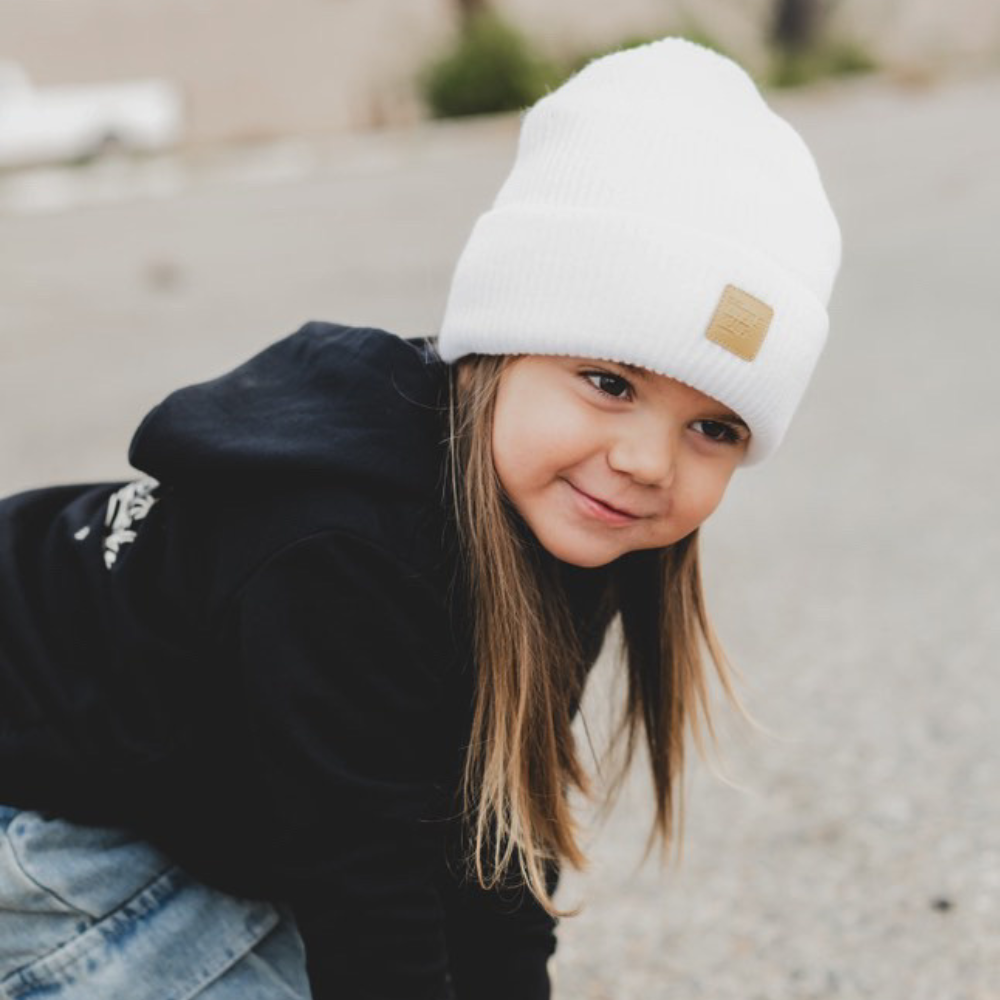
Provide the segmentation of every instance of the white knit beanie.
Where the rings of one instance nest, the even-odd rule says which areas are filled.
[[[746,463],[759,462],[779,445],[822,350],[828,327],[826,308],[840,261],[840,232],[809,150],[792,127],[768,108],[750,77],[731,60],[683,39],[669,38],[597,59],[524,114],[516,162],[490,210],[479,218],[456,267],[438,340],[441,357],[448,362],[470,353],[570,355],[632,363],[685,382],[733,409],[752,429]]]

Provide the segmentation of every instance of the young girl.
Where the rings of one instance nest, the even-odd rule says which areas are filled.
[[[699,587],[697,534],[738,466],[763,459],[779,445],[825,340],[827,302],[840,257],[839,231],[808,150],[732,61],[673,38],[593,62],[525,115],[516,164],[491,210],[480,218],[457,266],[439,338],[405,340],[380,330],[311,323],[223,377],[173,393],[141,423],[130,449],[138,481],[36,490],[0,503],[0,891],[0,996],[9,999],[307,998],[319,1000],[531,1000],[548,996],[558,865],[583,862],[566,794],[588,787],[570,725],[609,623],[621,617],[628,682],[624,738],[649,745],[658,833],[670,837],[689,723],[706,709],[703,646],[726,681]]]

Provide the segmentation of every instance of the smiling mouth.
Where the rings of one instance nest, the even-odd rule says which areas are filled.
[[[626,524],[639,520],[640,516],[615,507],[581,490],[567,479],[567,483],[581,501],[587,512],[603,521],[614,524]]]

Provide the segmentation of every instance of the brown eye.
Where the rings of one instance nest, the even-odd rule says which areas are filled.
[[[743,439],[737,428],[730,424],[721,421],[709,420],[698,420],[691,425],[700,433],[711,440],[725,444],[739,444]]]
[[[627,380],[620,376],[601,371],[582,372],[582,376],[600,393],[615,398],[627,398],[631,391],[631,385]]]

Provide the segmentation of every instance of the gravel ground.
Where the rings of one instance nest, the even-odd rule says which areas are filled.
[[[739,475],[724,506],[706,530],[706,576],[716,623],[743,677],[740,690],[765,733],[725,716],[721,743],[728,781],[698,763],[691,768],[684,859],[664,872],[654,861],[638,868],[649,814],[643,783],[635,782],[594,837],[590,872],[565,880],[562,901],[585,909],[562,926],[556,997],[580,1000],[828,1000],[997,1000],[1000,996],[1000,548],[1000,468],[995,397],[1000,133],[994,126],[1000,78],[986,77],[908,91],[871,81],[780,98],[780,106],[813,145],[844,227],[845,264],[833,304],[831,345],[787,442],[771,463]],[[435,329],[450,269],[475,216],[487,203],[513,157],[517,119],[499,119],[203,157],[0,179],[0,493],[40,483],[125,476],[124,452],[131,430],[146,409],[177,384],[216,373],[310,317],[382,325],[410,335]],[[586,709],[596,729],[606,706],[607,663]]]

